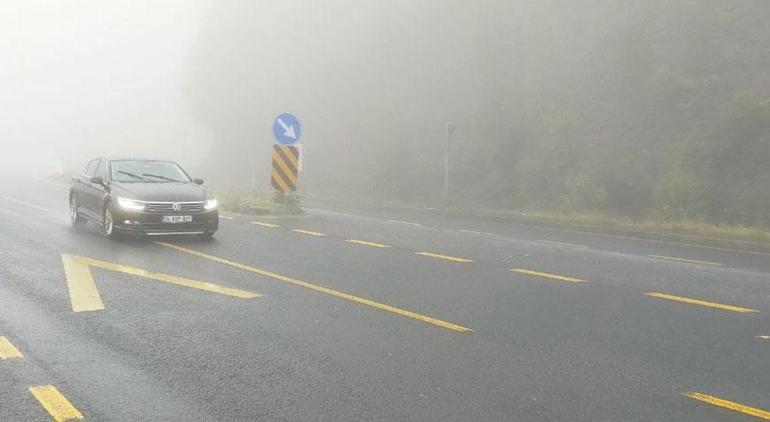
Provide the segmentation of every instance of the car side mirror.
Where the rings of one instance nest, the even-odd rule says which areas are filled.
[[[199,178],[195,178],[197,179],[194,179],[194,183],[198,185],[202,185],[204,182],[204,180]]]
[[[90,182],[93,184],[95,184],[104,185],[104,181],[103,177],[99,176],[95,176],[90,178]]]

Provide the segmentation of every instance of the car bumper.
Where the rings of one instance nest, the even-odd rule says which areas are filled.
[[[163,223],[163,216],[175,214],[149,213],[141,212],[137,213],[121,211],[113,214],[114,224],[114,229],[120,233],[146,235],[175,235],[212,233],[218,230],[219,222],[219,218],[218,211],[214,210],[209,212],[189,214],[181,213],[177,215],[191,215],[193,221],[184,223]]]

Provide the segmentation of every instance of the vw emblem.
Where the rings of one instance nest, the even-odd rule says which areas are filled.
[[[182,205],[179,203],[173,203],[172,206],[173,211],[178,212],[182,210]]]

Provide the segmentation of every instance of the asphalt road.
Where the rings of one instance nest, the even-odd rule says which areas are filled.
[[[77,231],[68,226],[65,186],[34,180],[23,186],[0,185],[0,421],[46,421],[52,418],[109,421],[143,420],[268,421],[749,421],[770,418],[770,290],[770,255],[675,243],[657,242],[410,211],[313,209],[304,217],[266,217],[228,216],[213,242],[188,239],[106,240],[93,228]]]

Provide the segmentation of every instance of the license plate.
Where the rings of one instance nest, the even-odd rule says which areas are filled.
[[[192,216],[163,216],[163,223],[187,223],[192,222]]]

